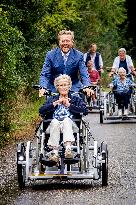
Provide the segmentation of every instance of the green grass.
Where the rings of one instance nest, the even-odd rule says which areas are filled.
[[[18,113],[16,113],[16,117],[14,117],[14,119],[11,124],[11,132],[19,130],[25,129],[25,127],[29,124],[34,123],[32,122],[36,120],[37,118],[38,120],[39,112],[39,107],[43,104],[45,100],[46,99],[42,98],[38,99],[38,100],[34,102],[30,102],[22,105],[22,106]]]
[[[44,103],[45,99],[44,97],[42,98],[40,98],[33,102],[26,101],[20,102],[18,103],[21,104],[18,109],[15,105],[15,109],[11,113],[11,118],[12,118],[10,126],[10,131],[6,132],[2,134],[2,137],[0,137],[0,148],[4,147],[8,144],[14,142],[14,141],[17,135],[17,138],[21,138],[24,136],[31,134],[35,128],[34,127],[37,120],[38,122],[39,116],[39,110],[40,106]]]

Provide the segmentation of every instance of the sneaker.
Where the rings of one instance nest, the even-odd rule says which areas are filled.
[[[73,158],[73,152],[72,154],[71,146],[66,146],[65,154],[65,158]]]
[[[128,109],[125,109],[124,111],[124,115],[127,116],[128,114]]]
[[[122,115],[122,109],[119,109],[118,112],[118,116],[121,117]]]
[[[56,149],[54,152],[54,150],[50,153],[49,157],[49,161],[53,161],[57,163],[59,162],[59,160],[58,151]]]

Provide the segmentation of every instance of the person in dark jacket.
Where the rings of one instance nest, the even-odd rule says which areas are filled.
[[[93,42],[90,46],[90,48],[88,52],[84,54],[84,61],[87,67],[87,64],[90,59],[91,60],[93,61],[94,67],[99,73],[101,76],[101,73],[105,72],[103,70],[103,62],[101,54],[98,52],[97,51],[97,45],[94,43]]]
[[[60,136],[60,132],[64,133],[63,134],[63,140],[66,147],[65,156],[67,158],[73,158],[71,148],[72,143],[75,141],[73,133],[78,131],[79,129],[77,125],[73,120],[76,119],[80,119],[81,117],[81,112],[85,115],[89,114],[88,113],[86,105],[82,98],[77,94],[71,93],[70,90],[72,83],[71,79],[68,75],[64,74],[55,78],[54,85],[57,91],[58,91],[58,95],[53,96],[49,97],[44,105],[39,109],[39,113],[43,116],[45,116],[45,119],[52,119],[46,131],[48,133],[49,131],[50,137],[48,141],[48,146],[53,148],[54,152],[54,155],[50,155],[52,156],[51,160],[53,161],[57,161],[58,159],[58,151]]]

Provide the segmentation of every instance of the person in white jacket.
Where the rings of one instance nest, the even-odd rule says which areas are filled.
[[[122,67],[126,70],[126,74],[134,74],[132,75],[136,76],[136,71],[133,64],[132,60],[130,56],[126,54],[126,49],[124,48],[120,48],[118,51],[118,55],[114,60],[111,71],[109,74],[110,78],[114,73],[117,73],[119,68]]]

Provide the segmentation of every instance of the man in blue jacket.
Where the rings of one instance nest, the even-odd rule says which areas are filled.
[[[54,86],[54,79],[61,74],[66,74],[70,76],[72,81],[72,84],[71,91],[77,92],[78,91],[82,88],[86,87],[90,85],[90,81],[87,70],[83,58],[83,53],[82,53],[74,48],[73,49],[74,39],[74,33],[71,31],[63,30],[59,32],[58,37],[59,43],[59,47],[56,48],[48,52],[45,58],[45,60],[42,71],[40,75],[40,84],[41,90],[40,88],[39,95],[40,97],[44,95],[46,88],[50,89],[53,92],[57,91],[56,90]],[[87,93],[88,96],[94,92],[90,89],[88,88],[84,88]]]

